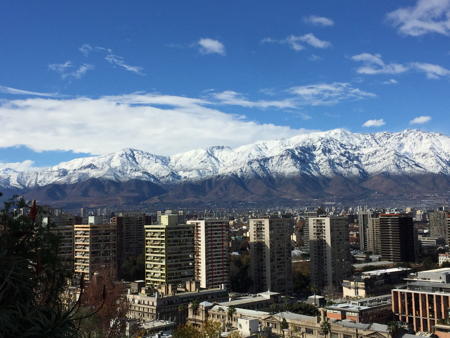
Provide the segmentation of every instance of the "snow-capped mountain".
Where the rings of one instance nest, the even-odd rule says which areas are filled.
[[[141,150],[129,149],[105,155],[75,159],[49,168],[36,168],[24,171],[12,168],[0,168],[0,187],[13,188],[32,188],[45,186],[51,184],[72,184],[86,181],[92,178],[101,178],[123,183],[134,179],[147,181],[158,184],[170,184],[196,181],[218,176],[234,176],[246,178],[259,177],[280,177],[300,175],[308,175],[316,177],[366,177],[382,173],[399,174],[439,174],[450,175],[450,137],[441,134],[412,130],[406,130],[395,133],[385,132],[369,134],[352,133],[341,128],[331,131],[302,134],[288,139],[265,141],[239,147],[234,149],[220,146],[194,150],[171,156],[159,156]]]

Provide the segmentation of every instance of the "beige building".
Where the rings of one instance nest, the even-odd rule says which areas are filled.
[[[188,322],[195,326],[202,326],[207,320],[221,322],[223,331],[238,331],[244,337],[297,337],[306,338],[321,337],[344,338],[377,337],[390,337],[388,326],[386,325],[374,323],[357,323],[346,320],[328,320],[328,332],[323,333],[323,324],[326,317],[326,311],[322,310],[321,316],[309,316],[297,314],[290,312],[283,312],[272,314],[263,311],[259,311],[240,308],[235,308],[231,315],[229,307],[221,304],[215,304],[207,302],[203,302],[196,306],[190,305],[189,309]],[[251,325],[243,325],[247,323]],[[257,326],[255,321],[258,321]]]
[[[348,237],[348,219],[345,217],[314,217],[309,219],[310,251],[311,281],[313,286],[320,291],[332,292],[341,286],[343,280],[351,274],[351,270],[350,255]]]
[[[194,242],[195,276],[195,280],[200,281],[200,288],[216,288],[222,285],[228,286],[229,282],[229,225],[227,220],[208,219],[204,220],[194,220],[186,222],[194,226]]]
[[[128,318],[146,321],[159,319],[160,320],[169,320],[174,321],[180,324],[186,321],[188,310],[188,304],[192,302],[200,303],[204,301],[215,302],[225,301],[228,297],[228,292],[223,288],[218,288],[203,290],[198,288],[198,282],[191,281],[186,283],[181,287],[173,288],[169,285],[165,285],[158,288],[153,295],[147,295],[144,289],[139,289],[134,292],[130,291],[127,297],[129,304]]]
[[[61,258],[71,271],[73,269],[74,251],[74,223],[81,223],[81,217],[76,216],[69,214],[62,213],[57,215],[52,215],[46,216],[42,218],[42,225],[49,228],[52,233],[56,234],[59,238],[59,244],[58,253]]]
[[[265,217],[267,218],[249,219],[249,240],[251,261],[250,262],[250,268],[254,292],[260,292],[268,290],[283,293],[290,293],[292,290],[292,278],[291,237],[293,230],[293,219],[282,217]]]
[[[367,251],[371,252],[373,254],[381,254],[380,232],[380,219],[377,217],[372,217],[368,219],[367,240]]]
[[[112,224],[98,224],[97,220],[94,216],[90,216],[88,220],[88,224],[78,224],[74,225],[74,271],[76,275],[80,275],[84,273],[85,280],[89,280],[95,272],[103,271],[109,273],[115,279],[117,272],[117,241],[116,226]]]
[[[149,225],[145,225],[145,280],[147,288],[156,288],[164,284],[175,286],[186,281],[190,281],[194,280],[194,226],[191,224],[185,224],[182,216],[175,214],[164,214],[160,216],[160,224]]]

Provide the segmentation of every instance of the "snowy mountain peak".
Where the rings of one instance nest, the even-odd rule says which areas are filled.
[[[236,175],[240,177],[255,177],[286,176],[303,174],[323,177],[342,176],[367,176],[385,172],[393,174],[416,174],[429,173],[450,175],[450,137],[441,134],[409,129],[395,133],[383,132],[368,134],[352,133],[344,129],[335,129],[328,131],[297,135],[287,139],[263,141],[241,146],[234,149],[224,146],[215,146],[204,149],[198,149],[170,156],[155,155],[138,149],[127,148],[115,153],[75,159],[52,167],[23,170],[16,168],[0,168],[0,186],[5,187],[27,188],[55,183],[60,184],[75,183],[94,178],[100,178],[123,182],[133,179],[143,180],[158,183],[175,183],[193,180],[199,180],[220,175]]]

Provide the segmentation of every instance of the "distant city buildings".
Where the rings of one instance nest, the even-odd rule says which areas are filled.
[[[292,217],[283,217],[271,216],[271,217],[252,219],[249,220],[249,236],[250,254],[251,258],[250,263],[250,269],[254,292],[268,291],[267,290],[284,293],[290,293],[292,290],[292,278],[291,237],[294,223]]]

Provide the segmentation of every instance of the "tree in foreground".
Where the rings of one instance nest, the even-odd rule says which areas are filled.
[[[68,307],[62,300],[62,294],[70,274],[58,255],[59,239],[56,235],[36,221],[38,212],[36,204],[28,207],[23,199],[15,199],[5,203],[4,207],[0,212],[0,326],[3,336],[8,337],[78,337],[78,330],[76,317],[77,306]]]
[[[79,285],[80,296],[74,302],[67,297],[67,288],[73,277],[72,272],[58,254],[60,242],[58,235],[49,227],[43,226],[39,220],[40,211],[36,204],[27,205],[23,199],[13,199],[5,203],[4,208],[0,210],[0,337],[91,337],[94,332],[96,337],[113,337],[123,330],[124,324],[119,318],[123,319],[126,308],[121,301],[122,289],[110,281],[104,279],[102,283],[92,283],[86,288],[84,282]],[[89,329],[89,323],[93,323],[95,330]]]

